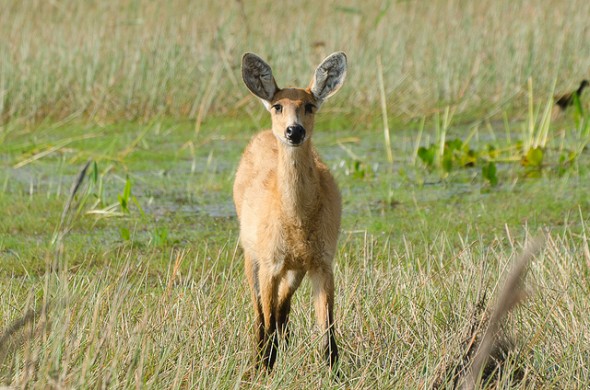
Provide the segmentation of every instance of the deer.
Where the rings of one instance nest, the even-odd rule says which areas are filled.
[[[310,276],[317,322],[321,330],[324,355],[331,370],[339,358],[334,332],[334,279],[332,263],[336,253],[341,220],[341,196],[335,180],[327,167],[321,160],[311,141],[314,130],[314,118],[324,101],[336,93],[343,84],[347,70],[347,58],[344,52],[336,52],[325,58],[317,68],[308,88],[279,88],[274,78],[271,67],[255,53],[245,53],[242,58],[242,78],[249,91],[259,99],[270,113],[272,126],[270,130],[261,131],[252,138],[242,155],[235,176],[233,195],[239,225],[239,241],[243,251],[245,273],[250,289],[255,314],[257,341],[256,370],[263,366],[268,372],[273,369],[279,345],[279,337],[288,344],[288,323],[292,297],[306,274]]]

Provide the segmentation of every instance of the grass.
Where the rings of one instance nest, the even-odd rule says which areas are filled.
[[[223,5],[211,1],[201,2],[198,7],[186,0],[177,0],[165,3],[130,0],[97,4],[70,0],[50,3],[10,0],[4,4],[0,22],[0,35],[5,38],[0,46],[0,118],[5,122],[14,119],[30,122],[51,116],[58,119],[80,117],[96,120],[148,119],[161,115],[194,119],[197,127],[210,115],[235,114],[245,105],[252,109],[255,100],[244,93],[239,76],[239,59],[244,51],[258,52],[280,71],[277,82],[301,85],[310,82],[310,68],[331,52],[343,49],[351,59],[347,83],[328,110],[341,111],[342,106],[369,116],[376,114],[381,97],[378,82],[377,58],[381,58],[384,90],[390,116],[405,120],[432,115],[451,105],[458,114],[471,119],[526,108],[527,80],[531,77],[535,86],[549,92],[557,81],[558,91],[574,89],[590,67],[589,31],[585,28],[590,6],[585,1],[575,0],[556,8],[551,1],[538,0],[533,3],[515,3],[507,0],[471,2],[459,1],[429,3],[384,1],[334,3],[306,1],[294,4],[234,1]]]
[[[342,382],[333,382],[327,375],[319,349],[319,336],[314,326],[309,284],[296,294],[293,311],[293,343],[280,356],[273,376],[248,378],[253,348],[252,311],[237,244],[237,225],[231,204],[232,171],[251,131],[237,133],[230,120],[222,129],[204,127],[199,135],[203,148],[178,147],[195,135],[192,123],[163,122],[145,127],[128,123],[101,128],[72,124],[51,129],[46,139],[43,127],[32,133],[15,127],[7,144],[20,146],[4,154],[0,241],[2,289],[3,330],[33,309],[35,317],[4,342],[0,376],[3,383],[19,387],[181,387],[216,388],[241,387],[306,388],[311,382],[320,387],[432,387],[442,369],[461,353],[462,337],[476,304],[486,294],[492,297],[499,280],[530,234],[543,234],[548,243],[531,266],[531,298],[507,320],[509,332],[518,342],[510,367],[524,369],[529,386],[584,387],[587,361],[584,331],[587,292],[583,282],[589,273],[587,171],[572,169],[560,176],[546,168],[539,179],[526,179],[526,168],[516,164],[504,168],[497,188],[472,178],[477,168],[454,169],[443,179],[419,164],[409,165],[415,142],[412,131],[394,134],[395,164],[407,174],[392,171],[381,146],[382,134],[378,126],[360,141],[345,143],[367,171],[363,176],[351,169],[353,158],[342,146],[348,136],[325,128],[317,132],[315,141],[340,183],[344,199],[344,224],[336,263],[338,339],[342,347]],[[72,184],[87,158],[99,156],[95,169],[92,164],[61,229],[66,233],[61,241],[51,244]],[[80,139],[18,169],[11,168],[30,155],[29,150],[41,150],[82,130],[90,134],[101,134],[93,140]],[[120,200],[129,184],[130,180],[128,210],[123,212]],[[549,138],[548,150],[561,139]],[[424,134],[435,136],[434,125]],[[413,180],[422,174],[426,184]]]
[[[441,374],[466,352],[465,338],[482,302],[489,315],[506,272],[531,237],[543,236],[546,244],[531,263],[525,284],[530,297],[508,315],[503,331],[515,344],[494,387],[551,388],[586,388],[590,380],[587,328],[590,266],[588,226],[590,220],[589,123],[587,103],[556,118],[550,117],[553,90],[575,88],[588,64],[587,2],[574,1],[555,9],[550,2],[408,2],[267,4],[260,1],[193,4],[183,0],[164,3],[129,1],[114,2],[6,2],[0,20],[0,132],[0,386],[14,388],[410,388],[453,387]],[[305,281],[293,300],[291,345],[281,352],[272,375],[250,375],[254,348],[253,314],[237,241],[238,228],[231,198],[233,176],[240,154],[252,134],[269,123],[268,115],[241,84],[237,62],[245,50],[261,53],[275,69],[279,83],[307,84],[314,65],[333,50],[346,50],[351,68],[344,88],[320,112],[313,141],[340,184],[344,205],[343,224],[335,267],[337,339],[341,348],[340,381],[331,377],[325,368],[314,323],[309,283]],[[86,175],[68,207],[72,185],[88,161]],[[510,375],[523,372],[524,381],[513,384]]]

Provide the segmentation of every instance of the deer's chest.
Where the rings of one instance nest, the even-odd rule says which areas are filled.
[[[318,230],[319,226],[312,226],[290,225],[288,224],[283,226],[281,237],[282,250],[284,262],[286,267],[292,269],[297,269],[301,268],[308,269],[314,266],[315,262],[321,261],[323,250],[323,242]]]

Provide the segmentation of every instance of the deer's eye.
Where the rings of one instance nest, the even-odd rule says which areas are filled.
[[[283,108],[281,104],[276,104],[271,107],[276,111],[274,112],[281,113]]]
[[[314,108],[316,108],[314,104],[309,103],[305,105],[305,112],[306,114],[310,114],[313,113]]]

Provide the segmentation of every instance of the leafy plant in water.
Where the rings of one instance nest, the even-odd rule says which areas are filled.
[[[433,169],[435,166],[435,156],[436,152],[435,151],[436,145],[432,144],[428,147],[428,148],[423,146],[419,148],[417,154],[418,156],[429,169]]]
[[[522,138],[514,142],[510,141],[511,137],[507,136],[509,145],[498,149],[494,144],[488,144],[485,149],[474,150],[469,147],[470,134],[466,141],[459,139],[445,140],[448,126],[447,115],[441,123],[437,116],[436,125],[436,142],[415,149],[415,154],[429,170],[438,170],[443,178],[455,169],[469,167],[480,166],[483,179],[493,186],[498,185],[497,162],[518,163],[525,168],[526,177],[539,177],[544,168],[554,166],[560,175],[573,165],[590,143],[590,123],[589,116],[584,110],[579,100],[575,98],[576,133],[579,143],[572,149],[568,150],[561,147],[559,151],[559,161],[552,165],[547,154],[551,151],[547,148],[551,135],[551,113],[553,105],[553,100],[549,99],[543,104],[534,105],[532,81],[528,81],[528,116],[522,127]]]
[[[542,168],[543,159],[544,155],[544,150],[540,147],[533,147],[528,149],[528,151],[523,155],[521,160],[521,164],[526,167],[538,170]]]
[[[542,115],[539,116],[540,106],[534,111],[534,105],[532,79],[528,78],[528,114],[526,135],[524,139],[521,158],[521,164],[528,169],[527,176],[537,176],[542,168],[546,145],[548,140],[549,131],[551,122],[551,113],[554,102],[552,98],[548,98]]]
[[[118,201],[122,212],[129,214],[130,212],[129,206],[131,202],[137,207],[141,215],[143,216],[145,215],[141,206],[138,201],[136,197],[132,195],[132,184],[131,179],[127,176],[125,185],[124,189],[122,193],[118,195]]]
[[[126,178],[125,186],[122,193],[118,194],[118,200],[121,211],[125,214],[130,214],[130,209],[129,207],[131,203],[135,204],[140,213],[142,217],[145,217],[143,210],[136,197],[132,193],[132,182],[128,175]],[[119,228],[121,240],[128,241],[131,239],[131,233],[129,228],[125,226]]]
[[[372,173],[372,170],[370,166],[358,158],[354,158],[348,161],[342,161],[341,166],[343,165],[345,169],[345,174],[352,177],[356,179],[362,180],[366,178],[371,177]]]
[[[487,163],[482,166],[482,174],[483,178],[489,182],[491,186],[495,186],[498,184],[497,171],[495,162],[491,161],[488,161]]]
[[[439,159],[437,156],[437,149],[440,147],[436,144],[432,144],[427,147],[420,147],[417,152],[418,156],[429,169],[440,169],[446,174],[450,173],[454,167],[474,167],[477,161],[477,155],[475,151],[470,148],[468,144],[459,139],[453,139],[445,142]]]
[[[579,156],[575,151],[564,151],[560,154],[559,161],[557,168],[557,172],[560,176],[564,175],[567,171],[572,165],[572,163],[576,161]]]
[[[118,199],[121,210],[126,213],[129,213],[129,201],[131,197],[131,182],[129,178],[130,177],[127,177],[123,193],[118,195]]]

